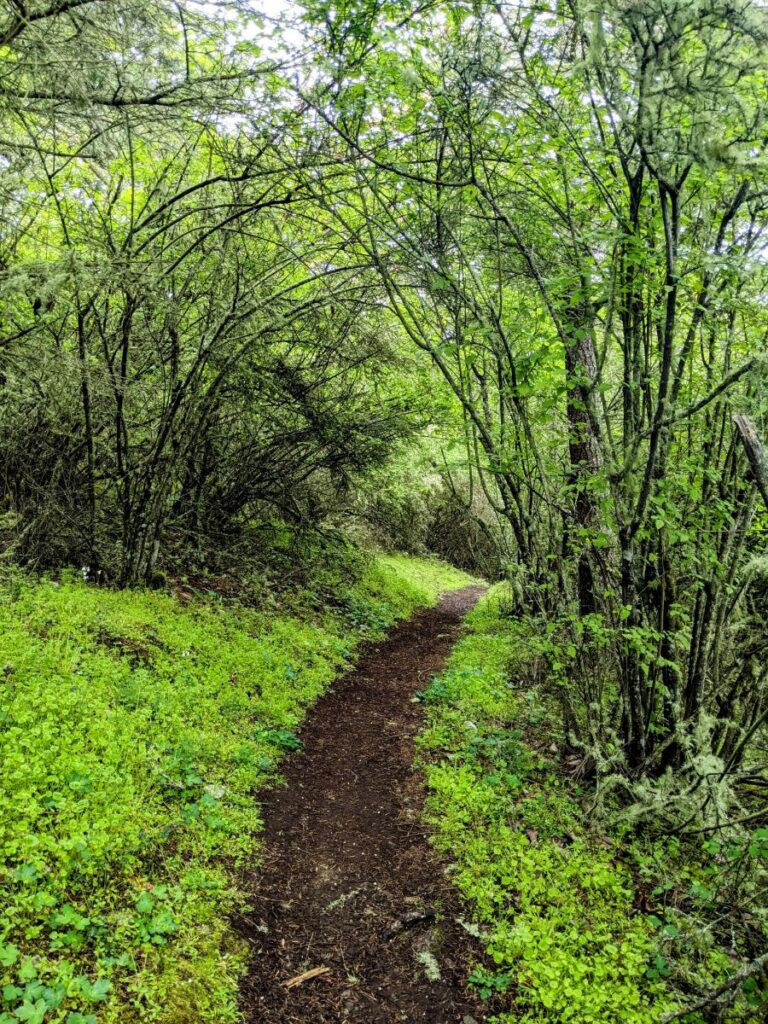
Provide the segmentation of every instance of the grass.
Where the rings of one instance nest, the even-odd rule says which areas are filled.
[[[428,817],[435,830],[436,842],[452,861],[452,877],[466,901],[493,968],[477,967],[470,980],[485,997],[497,996],[507,1008],[497,1020],[525,1024],[650,1024],[675,1006],[655,966],[658,949],[652,923],[634,909],[635,888],[629,868],[620,862],[618,845],[584,830],[579,789],[561,779],[546,743],[539,743],[543,713],[534,691],[524,686],[526,657],[525,626],[504,615],[504,590],[494,587],[467,619],[468,630],[455,648],[446,669],[423,694],[428,720],[419,746],[429,785]]]
[[[352,583],[336,581],[332,610],[312,590],[297,597],[290,607],[257,610],[198,596],[184,603],[164,592],[94,590],[73,578],[44,582],[17,575],[0,587],[0,801],[0,1024],[119,1024],[138,1021],[225,1024],[238,1021],[237,990],[245,953],[227,919],[245,904],[236,882],[239,865],[254,858],[261,821],[254,792],[275,783],[280,759],[299,744],[295,732],[308,707],[352,661],[361,642],[379,637],[398,619],[436,600],[439,592],[469,583],[469,577],[437,562],[388,555],[371,561]]]

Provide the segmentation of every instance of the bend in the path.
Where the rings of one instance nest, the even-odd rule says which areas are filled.
[[[464,985],[469,958],[478,951],[455,918],[461,914],[441,861],[429,844],[422,821],[423,787],[412,770],[415,737],[421,725],[421,709],[411,698],[441,669],[457,637],[461,619],[483,591],[474,587],[446,595],[436,608],[424,610],[392,632],[318,702],[301,732],[305,750],[287,763],[286,786],[272,794],[265,808],[264,863],[253,876],[254,911],[244,930],[253,948],[252,968],[244,990],[244,1007],[250,1024],[323,1024],[329,1022],[454,1024],[482,1018]],[[327,973],[287,990],[284,981],[316,967],[330,968]]]

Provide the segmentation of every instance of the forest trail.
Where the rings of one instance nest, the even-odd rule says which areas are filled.
[[[319,701],[301,732],[305,750],[289,759],[286,772],[287,785],[271,794],[265,806],[264,862],[251,881],[253,914],[242,929],[252,945],[252,969],[242,992],[246,1019],[253,1024],[321,1024],[325,1022],[467,1024],[484,1019],[464,985],[469,960],[477,948],[456,919],[461,913],[440,859],[430,845],[421,817],[424,795],[421,779],[413,772],[414,742],[422,720],[421,708],[411,699],[442,667],[458,635],[461,619],[484,591],[478,586],[445,594],[438,606],[421,612],[397,628]],[[287,989],[285,982],[317,967],[328,971]]]

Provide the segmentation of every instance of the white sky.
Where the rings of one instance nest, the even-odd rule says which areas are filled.
[[[246,39],[260,39],[267,54],[280,49],[270,38],[270,30],[277,22],[297,20],[301,10],[292,0],[250,0],[244,6],[255,14],[264,16],[265,25],[261,30],[253,22],[246,31]],[[236,19],[238,12],[236,5],[228,0],[200,0],[199,6],[205,12],[213,16]],[[301,32],[294,28],[289,28],[281,34],[281,39],[290,46],[301,47],[303,40]]]

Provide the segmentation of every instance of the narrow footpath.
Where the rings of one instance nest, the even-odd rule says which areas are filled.
[[[445,595],[437,607],[423,611],[391,633],[319,701],[301,732],[304,750],[287,761],[287,785],[274,792],[266,803],[262,864],[252,877],[253,912],[242,928],[253,949],[252,970],[244,986],[243,1003],[250,1024],[317,1024],[352,1021],[358,1024],[480,1024],[485,1017],[465,983],[469,963],[478,955],[477,944],[456,919],[461,915],[443,863],[431,847],[421,818],[424,796],[423,783],[413,771],[414,741],[422,721],[421,707],[411,699],[442,667],[457,637],[461,620],[483,592],[481,587],[471,587]]]

